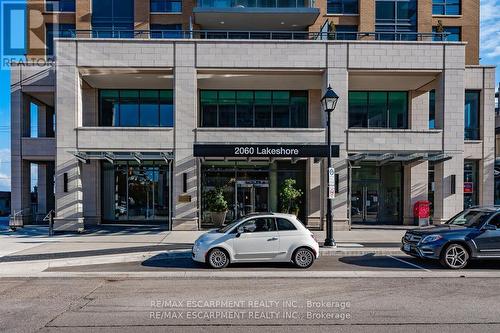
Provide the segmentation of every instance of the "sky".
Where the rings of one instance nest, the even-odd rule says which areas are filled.
[[[500,82],[500,0],[481,0],[481,22],[480,45],[480,64],[496,65],[496,83]],[[10,191],[10,86],[9,71],[2,69],[0,72],[0,191]],[[1,3],[8,0],[0,0]]]

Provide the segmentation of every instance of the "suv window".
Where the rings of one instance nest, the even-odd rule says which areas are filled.
[[[283,218],[277,218],[277,223],[278,229],[279,231],[283,231],[296,230],[296,228],[294,224],[288,220]]]
[[[239,229],[243,228],[244,232],[251,232],[249,233],[258,232],[263,232],[276,231],[276,227],[275,222],[273,218],[256,218],[245,222],[237,228]]]
[[[477,228],[481,226],[485,221],[493,215],[493,212],[489,211],[475,210],[467,210],[460,213],[447,222],[447,224],[457,225],[472,228]]]
[[[488,223],[488,224],[496,226],[499,230],[500,228],[500,214],[498,214],[494,216]]]

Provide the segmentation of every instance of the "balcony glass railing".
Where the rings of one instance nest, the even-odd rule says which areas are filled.
[[[210,9],[216,9],[239,8],[310,8],[314,7],[314,0],[198,0],[197,7],[201,8]]]
[[[96,30],[71,30],[71,38],[118,38],[131,39],[135,38],[142,39],[238,39],[265,40],[340,40],[344,41],[349,40],[381,40],[381,34],[376,32],[319,32],[297,31],[240,31],[232,30],[228,31],[216,30],[107,30],[100,29]],[[449,33],[420,33],[396,32],[391,34],[391,41],[412,41],[435,42],[446,42]]]

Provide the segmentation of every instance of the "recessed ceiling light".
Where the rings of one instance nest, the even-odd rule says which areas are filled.
[[[220,24],[224,24],[226,22],[222,21],[221,20]]]
[[[282,25],[286,24],[282,21],[281,24]]]

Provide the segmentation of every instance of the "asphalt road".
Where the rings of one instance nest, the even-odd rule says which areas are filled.
[[[82,278],[60,279],[46,278],[0,279],[0,332],[233,332],[324,332],[328,331],[343,332],[500,332],[499,302],[500,292],[498,279],[457,278],[453,279],[419,278],[396,278],[270,279],[122,279]]]
[[[402,254],[398,256],[380,255],[375,255],[369,254],[361,256],[328,256],[320,257],[309,270],[312,271],[416,271],[420,270],[427,271],[450,271],[440,266],[439,262],[431,261],[426,261]],[[140,262],[130,262],[109,264],[74,266],[51,268],[45,271],[54,272],[145,272],[158,271],[162,272],[169,271],[193,271],[208,270],[206,266],[193,261],[189,258],[174,258],[165,259],[160,257],[153,257],[148,260]],[[228,271],[298,271],[292,264],[278,263],[270,264],[233,264],[224,270]],[[500,272],[500,261],[485,261],[481,262],[473,262],[463,271],[487,271]]]

